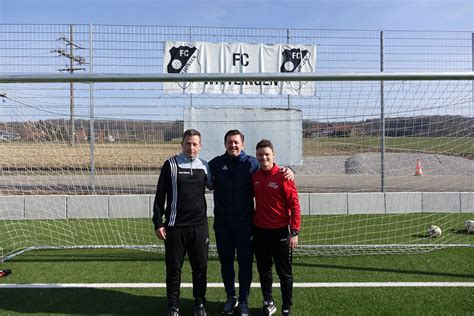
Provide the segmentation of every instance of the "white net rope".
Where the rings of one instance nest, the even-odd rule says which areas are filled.
[[[124,247],[158,250],[162,249],[154,234],[150,218],[156,183],[163,160],[180,151],[180,136],[185,128],[192,127],[201,130],[207,160],[224,152],[222,141],[225,130],[239,128],[246,136],[246,152],[253,155],[256,141],[264,137],[281,144],[275,148],[277,161],[290,151],[296,155],[288,158],[296,175],[303,215],[299,253],[335,255],[416,252],[446,247],[474,244],[474,235],[464,230],[463,222],[474,219],[473,151],[474,145],[473,81],[455,80],[384,81],[382,92],[380,81],[316,81],[316,93],[310,96],[217,94],[164,93],[162,83],[96,83],[92,85],[75,83],[74,110],[71,110],[71,88],[68,83],[0,84],[0,248],[5,259],[27,249],[50,247]],[[442,236],[431,238],[427,230],[431,224],[442,228]],[[208,192],[209,215],[212,223],[212,192]]]

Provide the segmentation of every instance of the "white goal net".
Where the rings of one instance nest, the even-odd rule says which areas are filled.
[[[254,156],[256,141],[269,137],[276,145],[276,162],[290,165],[294,171],[303,216],[299,253],[339,255],[415,252],[451,246],[470,246],[474,244],[474,235],[464,229],[464,221],[474,220],[474,117],[472,73],[398,74],[311,75],[237,74],[224,77],[215,74],[214,81],[314,81],[316,91],[313,95],[273,96],[264,95],[198,94],[171,93],[163,91],[163,82],[174,80],[203,82],[211,80],[209,76],[171,75],[144,76],[138,75],[4,76],[0,78],[0,246],[3,261],[26,250],[44,248],[117,247],[157,250],[163,249],[153,232],[151,213],[157,179],[164,160],[180,151],[180,137],[185,128],[198,128],[202,134],[206,160],[224,153],[223,138],[226,130],[238,128],[246,135],[245,151]],[[432,224],[441,227],[441,236],[432,237],[429,229]],[[212,192],[207,192],[209,220],[212,224]],[[70,82],[74,82],[74,98]]]

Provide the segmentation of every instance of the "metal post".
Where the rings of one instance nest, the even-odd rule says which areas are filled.
[[[384,163],[385,149],[385,130],[384,107],[384,82],[383,79],[380,83],[380,107],[381,129],[381,137],[380,141],[381,151],[381,192],[385,192],[385,167]],[[380,72],[384,72],[384,35],[382,30],[380,33]]]
[[[70,132],[69,138],[71,147],[72,146],[74,146],[75,136],[74,110],[74,83],[70,81],[70,129],[69,134]],[[69,37],[70,43],[70,64],[69,66],[71,75],[74,71],[74,48],[73,41],[74,43],[73,34],[73,25],[70,25],[70,39]]]
[[[192,39],[192,26],[189,26],[189,40],[191,43]],[[190,93],[190,107],[194,106],[193,105],[193,95],[194,94]],[[185,87],[186,87],[186,83],[182,86]],[[185,89],[184,87],[183,89]]]
[[[287,108],[290,109],[291,107],[291,97],[289,93],[287,96]],[[290,29],[287,29],[287,44],[290,44]]]
[[[90,117],[89,132],[90,138],[89,136],[90,144],[90,186],[92,194],[96,194],[95,185],[95,148],[94,125],[94,83],[90,83]],[[90,69],[90,74],[93,74],[93,27],[91,23],[89,26],[89,49]]]

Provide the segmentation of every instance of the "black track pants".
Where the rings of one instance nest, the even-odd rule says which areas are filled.
[[[221,273],[225,287],[227,297],[236,296],[235,285],[235,271],[234,266],[235,256],[237,253],[238,271],[239,295],[239,302],[246,303],[249,295],[252,278],[253,250],[252,243],[252,232],[253,228],[251,224],[246,224],[231,226],[226,226],[218,224],[214,224],[217,248],[221,265]]]
[[[279,277],[283,302],[284,309],[291,308],[292,302],[293,277],[291,264],[292,260],[292,252],[287,241],[289,233],[288,228],[270,230],[255,227],[254,232],[254,247],[255,253],[263,297],[265,301],[273,300],[272,293],[272,285],[273,281],[272,274],[272,266],[274,262],[276,270]]]
[[[166,227],[166,233],[165,248],[166,276],[168,307],[174,306],[178,307],[179,303],[181,276],[181,271],[184,260],[186,254],[188,254],[189,259],[192,270],[193,294],[196,304],[205,303],[205,299],[207,284],[207,270],[209,243],[208,225],[195,227]]]

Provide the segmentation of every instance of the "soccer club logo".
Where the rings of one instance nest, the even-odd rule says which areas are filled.
[[[282,63],[280,67],[280,72],[283,73],[310,72],[313,71],[309,61],[310,61],[311,54],[308,50],[304,50],[296,48],[294,49],[285,49],[282,53],[283,58]],[[297,91],[301,90],[307,82],[287,82],[288,85],[293,89]]]
[[[172,47],[169,51],[170,57],[170,61],[167,66],[167,73],[200,73],[200,66],[198,61],[198,57],[199,51],[196,47],[182,46],[177,47]],[[184,89],[188,87],[192,83],[179,83],[179,86]]]

